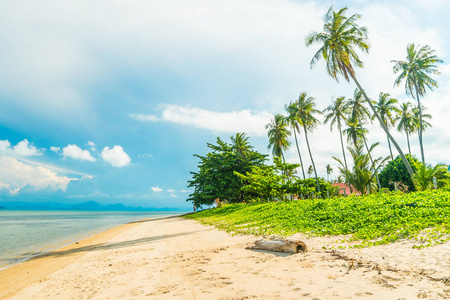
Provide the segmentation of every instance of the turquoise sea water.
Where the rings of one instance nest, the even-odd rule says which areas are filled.
[[[181,214],[180,212],[107,212],[67,211],[28,211],[0,210],[0,269],[4,268],[16,263],[82,239],[110,228],[133,221],[148,218],[160,217]]]

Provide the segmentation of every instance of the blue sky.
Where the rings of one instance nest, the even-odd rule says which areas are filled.
[[[207,153],[206,143],[215,141],[217,135],[226,140],[236,132],[246,132],[257,150],[268,155],[265,125],[275,113],[284,113],[284,105],[295,100],[302,90],[316,98],[317,108],[322,110],[331,103],[333,97],[352,96],[355,85],[343,81],[336,83],[326,73],[322,61],[311,71],[309,63],[318,46],[306,48],[304,38],[310,31],[321,31],[323,15],[332,3],[337,8],[348,6],[350,12],[363,15],[359,23],[367,27],[371,47],[370,54],[360,54],[366,67],[357,71],[357,75],[370,97],[376,99],[381,91],[390,93],[401,102],[411,100],[405,95],[404,87],[393,88],[392,59],[405,59],[406,43],[429,44],[445,62],[440,66],[439,87],[422,99],[432,117],[432,127],[423,133],[427,163],[450,163],[450,132],[446,123],[450,109],[450,67],[449,63],[450,37],[446,12],[450,11],[448,1],[294,1],[280,0],[192,1],[168,0],[163,1],[78,1],[71,3],[56,1],[0,1],[0,201],[48,201],[76,203],[91,200],[106,204],[120,202],[130,206],[187,207],[189,172],[196,170],[197,160],[191,155]],[[324,125],[313,132],[310,140],[319,175],[325,176],[325,164],[331,164],[335,170],[332,177],[337,176],[337,164],[331,156],[340,156],[339,137]],[[368,126],[370,142],[381,142],[376,155],[387,156],[388,150],[384,135],[376,124]],[[406,136],[394,131],[394,135],[406,153]],[[297,162],[296,150],[292,147],[285,156],[291,162]],[[306,166],[310,165],[305,142],[300,142]],[[419,155],[417,136],[412,136],[412,152]]]

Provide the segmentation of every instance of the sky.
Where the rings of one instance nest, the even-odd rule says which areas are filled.
[[[317,109],[323,110],[338,96],[352,97],[355,85],[342,79],[338,83],[327,75],[323,59],[311,70],[310,61],[320,45],[305,46],[304,39],[311,31],[322,31],[323,16],[332,4],[337,9],[347,6],[350,14],[362,14],[358,24],[367,28],[370,47],[369,54],[359,53],[365,68],[356,70],[356,76],[370,97],[376,100],[380,92],[389,93],[400,102],[414,101],[405,94],[404,85],[394,87],[393,60],[405,60],[407,43],[429,45],[445,63],[439,65],[441,76],[434,76],[440,86],[421,99],[433,118],[423,137],[427,164],[450,163],[450,131],[446,129],[450,108],[450,36],[447,13],[450,9],[450,3],[444,0],[352,1],[222,0],[108,1],[104,0],[67,2],[53,1],[0,0],[0,201],[57,202],[77,203],[93,200],[102,204],[121,203],[130,206],[188,208],[186,201],[191,191],[186,187],[192,171],[197,171],[198,159],[192,155],[208,153],[207,143],[215,143],[217,136],[228,142],[236,132],[245,132],[257,152],[270,154],[265,126],[276,113],[285,114],[284,106],[304,92],[315,98]],[[338,164],[332,157],[341,157],[339,137],[336,130],[330,132],[329,125],[321,125],[308,136],[319,176],[326,177],[326,164],[334,168],[331,178],[339,176]],[[386,138],[378,124],[367,125],[369,143],[381,142],[374,154],[385,157],[389,155]],[[303,134],[299,143],[306,168],[311,164]],[[391,131],[403,150],[407,153],[406,136],[399,132]],[[298,163],[297,150],[292,146],[285,155],[289,162]],[[416,134],[411,139],[412,153],[420,158],[418,139]]]

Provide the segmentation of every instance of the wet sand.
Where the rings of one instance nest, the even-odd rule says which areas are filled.
[[[259,238],[252,236],[233,236],[193,221],[175,217],[143,220],[118,227],[20,264],[0,272],[0,299],[214,299],[403,299],[450,299],[450,243],[422,249],[411,249],[411,242],[402,242],[389,245],[359,249],[329,250],[338,245],[334,237],[309,238],[299,235],[292,237],[303,240],[311,250],[306,253],[289,254],[244,249]]]

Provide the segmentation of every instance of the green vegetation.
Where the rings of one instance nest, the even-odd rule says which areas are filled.
[[[417,100],[417,107],[408,102],[400,104],[387,93],[380,92],[377,102],[370,99],[356,78],[355,67],[363,68],[363,62],[354,49],[368,53],[369,45],[365,27],[356,24],[361,17],[358,13],[347,17],[347,7],[334,11],[331,6],[324,18],[323,32],[312,32],[305,38],[306,46],[321,45],[310,62],[311,68],[323,57],[329,75],[337,81],[341,76],[347,81],[353,80],[357,87],[351,99],[341,95],[322,111],[316,109],[315,99],[302,92],[298,98],[285,106],[287,117],[277,113],[266,126],[270,149],[273,157],[273,165],[266,165],[267,156],[254,151],[245,133],[239,133],[231,137],[231,145],[217,138],[217,145],[207,144],[212,151],[204,156],[193,155],[200,159],[199,170],[191,173],[193,177],[188,186],[195,190],[186,201],[192,201],[195,206],[218,204],[219,208],[185,216],[237,234],[264,234],[289,235],[300,232],[312,235],[349,235],[358,247],[390,243],[403,238],[418,238],[421,247],[445,242],[450,239],[450,173],[444,165],[425,165],[422,141],[422,131],[432,125],[425,120],[432,116],[423,112],[427,109],[420,103],[419,97],[424,97],[427,88],[437,87],[437,82],[428,75],[439,75],[436,63],[442,63],[428,45],[417,48],[412,44],[407,45],[407,61],[394,61],[394,73],[400,73],[394,84],[398,86],[405,79],[406,93]],[[318,177],[309,137],[320,122],[318,114],[325,114],[324,123],[330,123],[330,129],[338,128],[343,159],[333,157],[339,164],[338,182],[345,182],[353,193],[358,192],[363,196],[336,197],[337,190],[330,181]],[[380,142],[375,142],[369,147],[367,139],[368,129],[363,127],[374,120],[378,120],[387,137],[389,153],[377,158],[372,157],[373,150]],[[409,155],[404,155],[398,144],[389,132],[390,128],[406,133]],[[285,154],[291,145],[289,138],[293,132],[300,164],[286,163]],[[422,163],[412,156],[409,137],[418,132]],[[300,135],[304,135],[311,165],[304,165],[300,149]],[[328,163],[326,170],[328,179],[333,170]],[[395,159],[391,147],[392,143],[399,154]],[[299,166],[302,170],[303,180],[296,175]],[[347,147],[344,146],[343,134],[347,136]],[[305,168],[309,178],[305,179]],[[350,155],[346,157],[346,148]]]
[[[362,197],[356,197],[320,199],[314,199],[299,201],[275,202],[260,204],[234,204],[185,216],[188,218],[197,220],[204,224],[212,225],[222,230],[236,234],[276,235],[287,236],[299,232],[313,236],[334,235],[349,235],[349,241],[358,241],[354,247],[359,247],[391,243],[404,238],[415,239],[420,242],[417,247],[430,246],[448,241],[450,232],[450,192],[439,190],[405,194],[401,193],[380,193]]]

